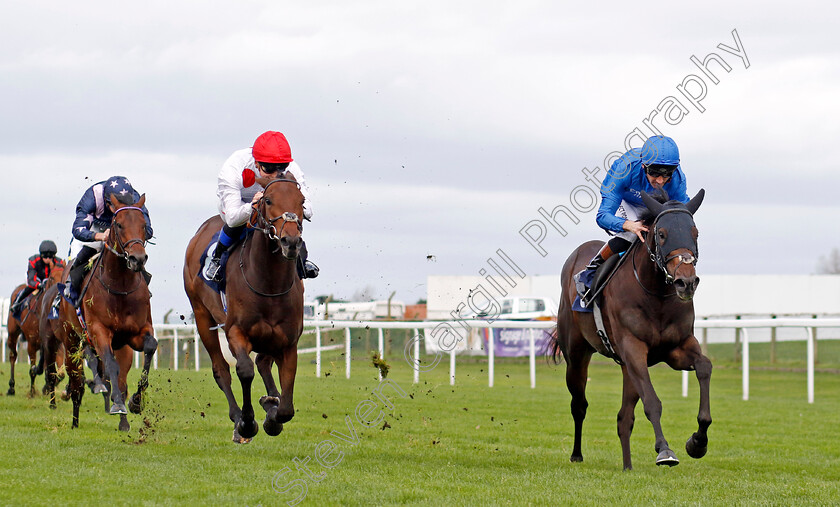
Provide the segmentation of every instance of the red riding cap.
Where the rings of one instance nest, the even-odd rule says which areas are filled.
[[[287,163],[292,161],[290,147],[285,137],[281,132],[269,131],[260,135],[253,144],[252,153],[255,161],[269,163]]]

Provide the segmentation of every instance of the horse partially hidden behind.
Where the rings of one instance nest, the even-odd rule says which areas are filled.
[[[145,222],[142,210],[145,200],[145,193],[135,204],[121,203],[113,194],[109,200],[114,212],[109,235],[102,252],[91,270],[86,276],[80,292],[80,306],[86,325],[84,330],[73,306],[66,300],[62,299],[59,318],[60,324],[56,330],[57,337],[64,343],[73,409],[72,428],[78,427],[80,406],[84,390],[84,377],[82,358],[85,339],[90,342],[103,362],[105,375],[111,386],[111,415],[120,415],[119,429],[127,432],[130,428],[126,415],[127,384],[126,379],[132,361],[132,349],[144,352],[144,364],[137,390],[128,401],[128,408],[134,414],[142,411],[142,395],[148,385],[148,375],[152,357],[157,347],[152,321],[149,290],[142,271],[148,257],[145,250],[146,237]]]
[[[651,384],[648,367],[663,361],[676,370],[695,370],[700,387],[699,428],[686,442],[686,452],[693,458],[703,458],[707,449],[707,430],[710,424],[709,387],[712,364],[702,352],[694,333],[694,309],[692,301],[699,280],[695,272],[698,232],[692,217],[704,199],[702,190],[686,204],[671,200],[663,204],[642,192],[643,201],[655,218],[646,222],[649,228],[644,242],[635,241],[602,293],[600,301],[605,328],[614,356],[597,334],[593,313],[573,312],[572,307],[576,294],[573,274],[581,270],[603,244],[599,241],[587,242],[574,251],[564,265],[561,276],[563,290],[557,320],[557,331],[553,349],[555,360],[561,351],[567,362],[566,381],[572,397],[571,410],[575,425],[574,447],[570,458],[572,462],[582,461],[581,432],[588,404],[585,394],[589,361],[595,352],[614,358],[621,366],[624,380],[622,402],[617,425],[622,449],[624,470],[631,469],[630,438],[635,419],[635,407],[640,397],[655,434],[656,464],[673,466],[680,463],[665,439],[660,423],[662,405]]]
[[[254,376],[254,363],[249,356],[250,351],[257,351],[256,364],[268,394],[260,398],[260,404],[267,413],[262,427],[271,436],[276,436],[294,415],[293,394],[297,363],[297,343],[303,329],[303,285],[297,274],[296,261],[302,242],[303,196],[293,176],[288,172],[273,179],[258,177],[257,181],[264,189],[264,194],[256,206],[251,218],[254,231],[250,231],[243,243],[231,249],[230,260],[226,265],[226,314],[220,295],[208,286],[201,277],[201,255],[224,224],[218,215],[203,222],[187,247],[183,274],[185,289],[192,306],[199,335],[211,358],[214,378],[226,397],[229,405],[229,418],[234,424],[233,442],[248,443],[259,432],[251,400],[251,386]],[[217,328],[224,326],[230,350],[236,359],[236,372],[241,384],[243,398],[241,410],[232,392],[230,369],[222,353]],[[277,363],[282,394],[277,388],[270,369]]]
[[[50,271],[49,276],[43,285],[29,296],[21,311],[20,320],[14,318],[10,310],[8,317],[7,326],[8,334],[7,343],[11,368],[8,395],[15,395],[15,365],[17,357],[17,349],[18,341],[21,336],[27,341],[27,352],[31,365],[29,371],[31,381],[29,395],[32,396],[36,394],[34,384],[36,376],[42,374],[44,370],[44,359],[43,352],[40,356],[40,360],[36,361],[36,357],[41,347],[41,340],[39,332],[39,314],[42,306],[49,305],[51,301],[44,297],[45,292],[52,286],[61,279],[65,266],[57,266]],[[15,301],[17,295],[27,286],[21,283],[12,293],[11,301]]]

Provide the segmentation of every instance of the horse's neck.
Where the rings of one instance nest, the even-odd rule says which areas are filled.
[[[285,259],[280,252],[273,253],[272,249],[280,248],[263,234],[253,233],[246,253],[248,260],[245,264],[245,272],[253,277],[257,277],[264,281],[266,288],[272,288],[278,291],[286,289],[296,275],[295,262]]]

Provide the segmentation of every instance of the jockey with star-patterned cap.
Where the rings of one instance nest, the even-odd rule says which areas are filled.
[[[106,180],[92,185],[83,195],[76,207],[76,218],[74,222],[72,232],[74,239],[79,241],[83,244],[70,269],[68,284],[64,293],[76,306],[84,275],[86,265],[95,254],[101,250],[109,235],[110,227],[114,214],[110,200],[112,194],[121,203],[131,205],[138,201],[140,197],[139,193],[134,189],[128,179],[122,176],[112,176]],[[146,240],[151,239],[153,234],[148,211],[144,205],[142,209],[146,223]],[[151,277],[144,272],[144,276]]]

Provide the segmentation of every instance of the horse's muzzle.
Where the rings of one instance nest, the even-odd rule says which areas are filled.
[[[282,236],[280,239],[280,244],[282,253],[285,258],[291,260],[295,259],[298,255],[302,242],[302,237],[298,235],[296,236]]]
[[[694,275],[675,279],[673,283],[678,297],[684,301],[689,301],[693,299],[696,289],[699,284],[699,277]]]
[[[132,253],[128,255],[126,259],[127,263],[129,269],[136,272],[142,271],[149,256],[143,252],[139,254]]]

